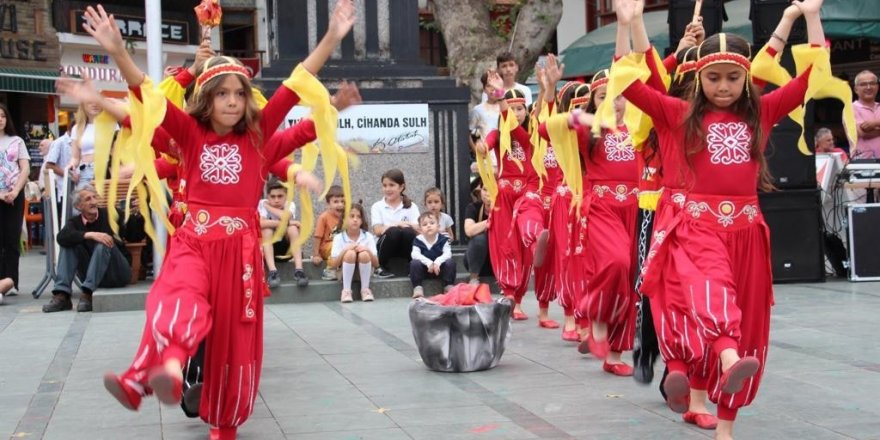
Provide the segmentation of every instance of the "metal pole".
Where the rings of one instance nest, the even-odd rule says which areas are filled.
[[[147,0],[145,6],[148,74],[156,84],[161,81],[163,72],[162,59],[162,49],[161,26],[162,21],[161,10],[161,0]],[[167,214],[163,212],[153,212],[153,218],[156,234],[156,238],[153,244],[153,271],[154,279],[159,275],[163,258],[160,249],[165,249],[167,232],[161,218]]]

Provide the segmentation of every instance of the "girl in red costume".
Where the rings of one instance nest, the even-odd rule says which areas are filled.
[[[763,96],[750,80],[750,47],[746,41],[734,35],[718,34],[707,39],[698,48],[696,90],[690,101],[683,101],[649,88],[637,80],[627,87],[623,96],[651,116],[659,134],[661,151],[680,156],[688,191],[683,208],[672,222],[657,227],[647,263],[643,290],[650,295],[663,289],[672,275],[689,301],[690,313],[680,318],[695,320],[699,327],[698,337],[683,340],[695,357],[710,356],[715,362],[709,378],[709,398],[718,405],[717,439],[730,439],[737,410],[751,402],[757,391],[767,354],[772,293],[768,231],[758,205],[756,187],[770,187],[764,150],[771,129],[776,122],[804,102],[811,68],[783,87]],[[797,1],[785,13],[786,17],[798,16],[801,10],[806,18],[810,43],[821,48],[825,41],[818,13],[822,0]],[[670,362],[670,375],[663,384],[669,400],[680,398],[688,392],[686,365]],[[643,2],[630,0],[632,7],[617,9],[624,22],[641,19]],[[624,78],[632,71],[634,63],[617,63],[614,76]],[[830,65],[824,65],[816,72],[830,71]],[[711,352],[699,354],[705,344]],[[686,386],[669,387],[677,381]]]
[[[527,127],[529,115],[526,108],[524,95],[514,88],[505,92],[498,72],[490,71],[489,83],[494,88],[493,92],[503,98],[499,103],[501,114],[500,128],[489,133],[484,141],[479,141],[474,145],[478,154],[485,155],[489,150],[494,153],[498,162],[497,181],[497,190],[489,220],[489,248],[493,270],[501,292],[516,304],[512,316],[514,320],[524,320],[529,318],[522,312],[521,301],[527,290],[532,264],[532,255],[524,245],[514,224],[514,213],[519,202],[528,194],[538,198],[539,179],[531,163],[533,151]]]
[[[136,410],[147,387],[163,404],[178,404],[182,390],[182,363],[195,352],[201,339],[206,341],[204,383],[200,408],[201,418],[213,426],[212,434],[219,438],[235,438],[236,429],[253,411],[262,363],[262,302],[265,289],[255,208],[269,165],[276,162],[299,146],[315,138],[314,125],[310,120],[288,129],[280,137],[271,135],[298,98],[290,88],[298,78],[308,80],[308,72],[316,72],[354,23],[354,7],[350,1],[339,1],[326,35],[314,52],[277,91],[260,115],[251,93],[248,70],[228,57],[212,57],[196,82],[196,97],[189,103],[188,114],[166,103],[161,125],[176,140],[186,163],[188,212],[183,225],[173,237],[174,244],[161,273],[150,292],[146,306],[149,329],[143,337],[151,342],[137,355],[128,376],[105,375],[105,386],[125,407]],[[129,57],[115,22],[99,5],[98,10],[87,8],[84,27],[113,57],[130,87],[143,95],[145,108],[153,104],[149,91],[138,89],[146,78]],[[138,373],[147,370],[146,377]]]

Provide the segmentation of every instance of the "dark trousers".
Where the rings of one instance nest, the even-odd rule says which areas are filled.
[[[74,247],[59,247],[59,257],[53,293],[62,293],[71,294],[74,276],[79,275],[83,282],[82,287],[93,292],[99,287],[109,288],[126,286],[131,281],[131,265],[117,246],[110,248],[102,244],[96,244],[91,254],[86,245],[82,244]]]
[[[5,278],[11,278],[18,289],[19,273],[19,264],[22,228],[24,212],[24,192],[22,190],[11,205],[4,202],[0,202],[0,279]]]
[[[410,260],[410,256],[412,251],[412,244],[417,235],[416,231],[412,228],[408,227],[404,228],[400,227],[388,227],[379,239],[377,245],[378,257],[380,266],[387,269],[388,262],[393,258],[398,257]]]
[[[421,286],[425,279],[430,278],[437,278],[437,275],[428,272],[428,269],[421,261],[415,260],[410,261],[410,267],[409,276],[414,287]],[[439,277],[441,280],[443,285],[446,286],[454,284],[456,273],[456,264],[452,258],[442,263],[440,267],[440,273]]]
[[[489,258],[488,235],[485,231],[469,239],[467,246],[464,263],[466,269],[471,273],[475,273],[479,275],[492,275],[491,266]]]

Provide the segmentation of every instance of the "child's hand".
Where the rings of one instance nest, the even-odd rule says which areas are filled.
[[[67,77],[60,77],[56,82],[56,90],[58,93],[68,97],[78,103],[98,103],[103,99],[94,86],[90,78],[83,76],[82,81]]]
[[[639,0],[614,0],[614,6],[617,18],[618,24],[629,25],[635,19],[641,16],[640,12],[637,14]]]
[[[348,81],[343,81],[335,94],[330,98],[331,104],[336,108],[338,112],[341,112],[350,106],[360,104],[362,100],[359,90],[356,84]]]
[[[545,71],[544,67],[540,64],[536,63],[535,67],[536,77],[539,88],[539,93],[543,93],[546,89],[545,75]]]
[[[554,54],[549,54],[547,57],[545,67],[545,89],[555,94],[556,88],[556,84],[561,80],[564,68],[564,64],[559,64]]]
[[[84,22],[83,27],[85,31],[95,38],[99,45],[112,54],[118,54],[125,51],[125,44],[122,38],[120,31],[112,14],[108,15],[102,6],[98,5],[97,10],[90,5],[84,13]]]
[[[499,90],[503,92],[505,90],[503,81],[501,77],[496,70],[490,69],[488,72],[487,84],[491,86],[495,91]]]
[[[478,154],[485,155],[487,152],[487,148],[483,140],[477,140],[474,144],[474,148],[475,152],[480,153]]]
[[[339,0],[336,5],[330,19],[327,31],[327,35],[341,41],[348,33],[356,20],[356,12],[354,4],[352,0]]]
[[[296,173],[295,180],[297,185],[310,191],[314,193],[320,193],[322,186],[321,182],[313,173],[303,170]]]
[[[196,53],[195,60],[191,68],[190,72],[194,77],[201,70],[203,65],[207,60],[216,55],[214,51],[211,46],[211,42],[210,38],[205,38],[207,39],[203,39]]]
[[[804,15],[813,14],[818,14],[820,10],[824,0],[795,0],[791,3],[798,7]]]
[[[686,29],[686,34],[691,34],[695,40],[697,45],[701,44],[704,40],[706,35],[702,16],[699,16],[697,20],[690,23]]]
[[[313,255],[311,258],[312,265],[319,266],[323,263],[324,260],[318,255]]]

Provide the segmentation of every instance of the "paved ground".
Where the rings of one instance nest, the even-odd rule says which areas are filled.
[[[647,387],[600,372],[600,362],[579,354],[554,331],[538,329],[535,320],[514,323],[508,349],[497,369],[469,374],[436,374],[423,367],[416,351],[406,313],[407,299],[389,299],[370,304],[312,303],[268,306],[265,363],[257,411],[239,431],[242,439],[529,439],[707,439],[712,434],[686,425],[665,407],[655,386]],[[154,399],[146,400],[139,413],[126,411],[104,392],[99,378],[105,370],[122,371],[133,355],[143,321],[142,312],[41,314],[40,307],[50,295],[34,301],[29,294],[44,270],[40,256],[33,253],[22,260],[23,295],[9,298],[0,311],[0,436],[15,438],[76,439],[205,439],[206,428],[197,420],[186,419],[177,408],[161,408]],[[820,284],[777,286],[768,371],[756,403],[741,411],[736,433],[739,439],[880,439],[880,346],[876,316],[880,311],[880,284],[837,281]],[[529,303],[526,311],[535,312],[535,303]]]

